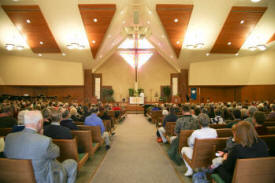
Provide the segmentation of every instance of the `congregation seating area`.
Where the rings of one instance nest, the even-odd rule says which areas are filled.
[[[269,182],[271,183],[275,181],[275,173],[274,169],[275,163],[275,119],[269,119],[269,111],[262,111],[265,117],[263,122],[261,124],[265,129],[264,134],[261,133],[258,138],[264,141],[268,148],[269,157],[260,158],[238,159],[234,171],[232,183],[248,182],[255,183]],[[199,171],[209,168],[213,162],[212,161],[216,156],[216,152],[224,150],[227,145],[228,138],[233,136],[232,128],[227,125],[237,120],[232,119],[224,121],[221,123],[210,123],[209,127],[217,130],[217,138],[195,139],[193,150],[192,158],[190,158],[185,154],[182,155],[182,159],[186,161],[193,170]],[[156,124],[157,129],[161,126],[167,114],[163,115],[162,111],[167,109],[173,105],[167,103],[166,106],[162,104],[153,104],[151,108],[149,106],[146,116],[150,123]],[[182,147],[188,147],[188,139],[195,130],[184,129],[180,131],[178,145],[178,154],[181,154]],[[165,135],[168,140],[173,136],[178,136],[175,132],[175,127],[177,122],[172,122],[166,121],[165,130]],[[214,173],[208,178],[214,183],[224,183],[224,181],[218,174]],[[176,114],[179,118],[183,117],[183,111],[181,111],[181,107],[176,106],[179,110]],[[158,107],[160,109],[156,111],[150,110],[154,107]],[[194,115],[193,110],[191,106],[191,115]],[[208,106],[204,107],[200,107],[202,111]],[[235,124],[239,121],[245,120],[243,117],[242,120],[238,120]],[[168,150],[170,145],[166,144]],[[234,109],[231,108],[232,115]],[[262,110],[260,107],[256,110]],[[205,113],[209,115],[206,109]],[[214,103],[210,105],[214,105]]]
[[[62,162],[68,159],[74,159],[77,163],[78,175],[84,167],[86,163],[94,159],[96,154],[101,149],[104,149],[104,140],[101,134],[101,126],[91,126],[85,125],[83,121],[79,121],[82,117],[79,115],[74,117],[79,120],[72,123],[77,127],[77,130],[71,128],[70,132],[74,138],[70,139],[52,139],[52,142],[58,146],[60,153],[58,158],[57,156],[58,161]],[[31,160],[15,159],[10,159],[6,157],[3,151],[0,160],[0,182],[18,183],[19,182],[36,182],[34,175],[33,168]],[[111,108],[107,112],[110,119],[102,120],[102,124],[104,125],[105,131],[107,133],[111,136],[118,124],[122,122],[126,117],[127,114],[125,110],[116,111],[112,111]],[[6,127],[4,128],[0,127],[0,137],[4,139],[11,133],[14,133],[14,126],[12,127]],[[65,109],[65,106],[62,104],[57,110]],[[26,109],[29,110],[35,110],[33,109]],[[0,107],[3,107],[2,103]],[[73,109],[75,107],[72,105]],[[41,111],[43,112],[43,108]]]

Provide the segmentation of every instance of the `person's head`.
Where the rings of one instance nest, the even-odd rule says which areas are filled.
[[[12,111],[12,109],[10,105],[7,105],[3,104],[0,108],[0,113],[6,113],[10,114]]]
[[[58,110],[52,110],[51,113],[51,121],[54,122],[58,122],[59,123],[61,121],[62,117],[62,113]]]
[[[233,115],[235,119],[241,119],[241,111],[238,109],[233,109]]]
[[[92,107],[91,113],[93,114],[97,114],[98,112],[98,108],[94,107],[93,109]]]
[[[67,110],[65,110],[62,114],[62,118],[65,119],[70,118],[70,112]]]
[[[43,119],[42,115],[40,111],[34,110],[36,111],[28,111],[24,112],[24,124],[26,128],[33,128],[37,130],[37,132],[40,132],[42,130],[43,126]]]
[[[183,113],[189,113],[190,112],[190,108],[189,105],[185,105],[187,104],[183,105],[182,109],[183,111]]]
[[[198,116],[198,120],[199,124],[203,127],[207,127],[209,125],[210,121],[210,119],[207,114],[202,113]]]
[[[70,115],[75,116],[77,115],[77,109],[74,107],[73,106],[70,110]]]
[[[196,107],[194,110],[196,116],[198,116],[201,112],[200,107]]]
[[[246,108],[242,108],[241,111],[241,119],[243,119],[247,118],[247,109]]]
[[[250,123],[246,121],[242,121],[238,123],[237,122],[235,129],[236,127],[236,130],[234,136],[235,142],[242,145],[244,147],[251,147],[258,139],[258,135],[253,125]]]
[[[171,114],[175,114],[175,108],[171,107],[170,109],[169,107],[169,113]]]
[[[47,108],[46,108],[42,110],[42,114],[44,119],[49,119],[51,115],[51,110]]]
[[[254,114],[257,110],[258,109],[254,106],[250,106],[248,109],[248,113],[249,117],[253,117]]]
[[[21,112],[20,110],[17,116],[17,124],[20,125],[24,125],[24,115],[27,110],[22,110]]]
[[[264,113],[260,111],[256,111],[253,116],[252,120],[254,123],[255,125],[255,123],[260,124],[262,125],[266,119]]]

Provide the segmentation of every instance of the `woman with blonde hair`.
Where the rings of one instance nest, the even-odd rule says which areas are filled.
[[[234,140],[236,144],[228,154],[224,156],[224,160],[222,165],[218,167],[215,171],[226,183],[231,183],[234,171],[235,166],[237,159],[251,158],[264,157],[268,156],[268,148],[265,142],[259,138],[257,133],[255,129],[252,124],[246,121],[242,121],[233,126],[235,127],[233,135],[234,136]]]

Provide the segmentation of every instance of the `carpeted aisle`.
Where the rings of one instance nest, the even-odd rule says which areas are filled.
[[[181,182],[167,157],[159,145],[157,144],[155,134],[156,129],[154,125],[148,123],[143,114],[128,114],[128,116],[121,126],[117,127],[115,138],[110,149],[98,170],[91,183],[166,183],[168,182],[177,183]]]

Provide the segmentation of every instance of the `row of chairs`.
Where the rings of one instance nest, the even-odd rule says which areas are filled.
[[[57,159],[62,162],[67,159],[74,159],[78,164],[78,172],[82,166],[83,167],[89,158],[93,156],[98,149],[103,145],[104,141],[101,137],[101,132],[99,126],[93,126],[77,125],[80,130],[73,130],[72,132],[74,139],[53,139],[53,143],[59,146],[60,150],[60,155]],[[0,182],[9,182],[13,183],[18,182],[35,182],[35,180],[31,160],[17,160],[5,158],[0,158]],[[84,153],[78,153],[78,148],[83,149]],[[16,172],[16,176],[14,176],[14,172]]]

